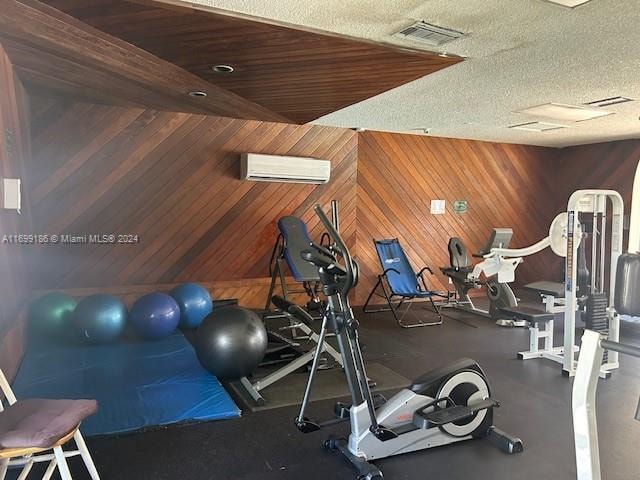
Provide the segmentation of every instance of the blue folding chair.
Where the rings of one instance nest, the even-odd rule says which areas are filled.
[[[429,267],[425,267],[416,274],[397,238],[373,241],[383,270],[382,274],[378,276],[378,280],[368,297],[363,308],[364,313],[391,311],[398,324],[404,328],[409,328],[426,326],[439,325],[443,323],[442,316],[438,307],[433,300],[434,296],[445,298],[447,297],[428,288],[424,276],[425,270],[433,275],[433,271]],[[415,323],[402,323],[415,299],[428,299],[438,319],[437,321],[425,322],[420,319]],[[388,307],[370,309],[369,304],[374,295],[385,299]],[[403,311],[402,308],[404,304],[408,305]]]

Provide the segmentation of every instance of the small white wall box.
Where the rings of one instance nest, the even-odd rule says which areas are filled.
[[[446,203],[445,200],[435,199],[431,199],[430,213],[436,215],[440,215],[445,214]]]
[[[3,198],[4,196],[3,208],[7,210],[15,210],[20,214],[21,206],[21,180],[13,178],[3,178]]]

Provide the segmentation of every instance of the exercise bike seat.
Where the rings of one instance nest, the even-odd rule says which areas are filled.
[[[461,370],[472,370],[476,371],[486,378],[481,368],[477,362],[468,358],[462,358],[450,364],[430,371],[415,379],[408,388],[415,393],[421,395],[426,395],[435,398],[437,394],[437,391],[442,382],[443,378],[447,377]]]
[[[449,239],[448,248],[451,268],[457,271],[465,269],[471,269],[472,267],[467,250],[459,237],[453,237]]]

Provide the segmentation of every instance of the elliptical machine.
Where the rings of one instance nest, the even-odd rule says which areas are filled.
[[[314,210],[334,241],[329,248],[311,243],[309,249],[302,252],[302,257],[317,267],[327,299],[326,320],[329,331],[335,332],[351,397],[351,406],[337,403],[335,410],[336,418],[323,422],[313,422],[305,415],[318,366],[318,361],[324,340],[325,330],[321,332],[299,414],[295,421],[297,428],[305,434],[344,421],[350,421],[351,433],[348,439],[330,437],[324,444],[328,449],[342,453],[357,469],[359,480],[381,480],[384,474],[369,461],[475,438],[488,438],[505,452],[511,454],[523,451],[522,440],[507,435],[493,426],[493,408],[500,404],[491,397],[490,387],[482,368],[472,359],[461,359],[453,364],[424,374],[407,387],[389,399],[375,402],[369,386],[359,341],[358,322],[354,317],[347,297],[357,282],[357,266],[338,232],[337,207],[333,202],[333,224],[317,204]]]

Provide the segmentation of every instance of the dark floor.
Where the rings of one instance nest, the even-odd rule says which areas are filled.
[[[378,461],[386,480],[413,479],[566,479],[575,479],[575,473],[571,415],[571,381],[561,375],[561,366],[545,360],[518,361],[515,354],[528,346],[528,330],[495,327],[488,319],[465,314],[465,323],[446,318],[444,325],[410,330],[401,329],[385,314],[362,315],[362,340],[366,345],[367,360],[379,362],[409,378],[462,356],[472,357],[483,366],[492,384],[494,396],[502,402],[502,407],[496,410],[495,421],[498,427],[523,439],[526,451],[519,455],[507,456],[484,441],[472,441]],[[177,426],[158,431],[119,437],[89,439],[88,443],[103,479],[235,479],[354,479],[354,471],[342,458],[321,448],[328,431],[302,435],[293,425],[296,408],[286,408],[255,413],[245,412],[243,418],[188,426]],[[640,477],[640,423],[633,420],[640,393],[640,361],[622,356],[620,370],[609,380],[601,381],[598,391],[599,428],[603,477],[607,480],[626,480]],[[640,344],[640,324],[637,329],[625,327],[622,340]],[[314,403],[314,412],[329,414],[333,401]],[[76,459],[72,460],[78,479],[86,477]]]

